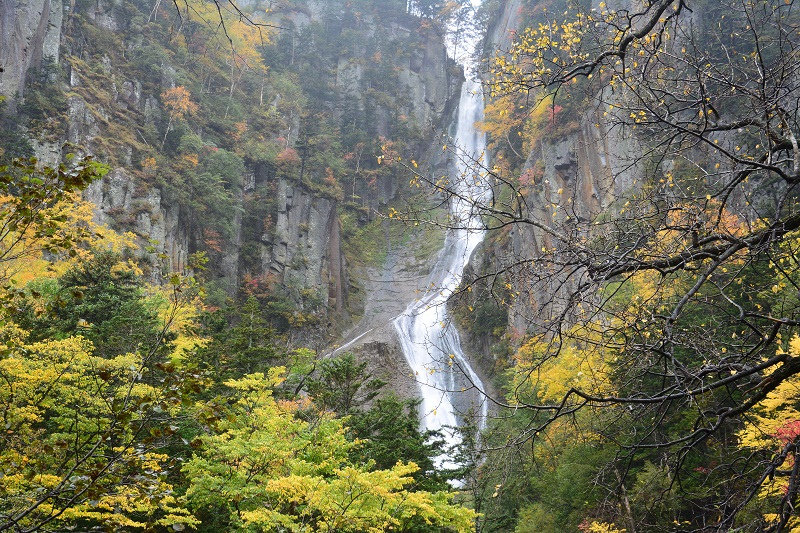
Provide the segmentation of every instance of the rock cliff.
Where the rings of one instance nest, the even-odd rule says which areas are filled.
[[[374,162],[382,141],[417,149],[441,121],[461,81],[461,73],[447,57],[441,33],[404,12],[386,13],[341,2],[312,1],[263,13],[267,5],[255,1],[246,7],[265,24],[262,45],[254,33],[236,34],[233,20],[230,38],[242,48],[225,52],[227,35],[209,33],[189,16],[183,25],[167,24],[169,5],[134,2],[58,2],[31,0],[0,4],[0,93],[8,98],[7,114],[34,103],[40,92],[57,86],[62,125],[50,124],[40,108],[20,117],[33,153],[53,163],[61,155],[63,142],[70,142],[70,151],[93,153],[110,164],[113,170],[85,193],[97,206],[96,219],[139,235],[151,261],[154,280],[168,270],[184,270],[189,255],[200,250],[212,256],[214,267],[212,289],[233,295],[243,280],[259,280],[277,289],[301,311],[342,316],[348,312],[349,277],[345,251],[350,233],[342,235],[342,212],[361,226],[372,219],[370,209],[392,202],[399,188],[397,175],[377,168]],[[187,100],[198,100],[200,111],[194,114],[168,106],[166,92],[187,86]],[[26,80],[33,72],[41,81],[43,62],[50,61],[47,78],[28,93]],[[245,57],[246,45],[260,51],[261,58]]]
[[[0,3],[0,95],[10,96],[23,94],[28,69],[40,67],[44,58],[50,58],[57,62],[59,58],[59,45],[64,15],[63,3],[49,0],[11,0]]]
[[[515,160],[514,176],[527,176],[528,180],[522,187],[529,218],[553,227],[564,224],[567,216],[587,220],[613,206],[615,201],[632,188],[642,170],[631,159],[630,154],[637,154],[636,139],[607,123],[602,110],[595,102],[584,109],[571,110],[569,119],[560,120],[558,127],[553,120],[524,153],[517,153],[521,145],[500,153],[500,157]],[[493,291],[498,304],[490,313],[494,318],[494,323],[506,326],[495,330],[473,326],[471,340],[474,350],[483,352],[485,366],[492,366],[491,343],[500,344],[501,329],[512,344],[529,334],[537,332],[536,325],[545,322],[563,310],[555,304],[559,292],[568,293],[571,282],[553,276],[549,277],[538,271],[535,261],[543,248],[552,249],[554,245],[548,233],[531,224],[516,224],[494,234],[476,254],[473,263],[474,272],[483,275],[503,272],[502,277],[508,282],[507,291]],[[484,47],[489,55],[506,51],[536,7],[522,0],[506,0],[502,4],[488,31]]]

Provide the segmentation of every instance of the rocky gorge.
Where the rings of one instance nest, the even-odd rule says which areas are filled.
[[[161,101],[165,92],[187,82],[181,60],[142,39],[142,27],[157,25],[158,8],[134,2],[76,2],[57,6],[46,0],[32,0],[24,4],[3,3],[0,92],[7,97],[7,113],[16,113],[27,99],[26,77],[40,76],[33,90],[42,90],[42,73],[59,88],[63,104],[51,121],[28,120],[29,129],[15,127],[15,134],[29,139],[31,155],[51,164],[61,156],[65,142],[82,152],[98,154],[110,163],[113,170],[85,193],[96,207],[95,220],[138,235],[153,278],[185,269],[190,254],[203,250],[213,258],[212,290],[218,299],[235,294],[243,282],[270,284],[287,303],[282,319],[301,325],[312,317],[307,333],[321,349],[334,350],[343,344],[367,360],[409,398],[417,394],[402,363],[390,324],[423,290],[443,237],[441,230],[406,231],[374,216],[401,201],[406,185],[402,170],[378,170],[374,148],[406,129],[398,138],[434,174],[448,167],[447,159],[426,146],[453,122],[463,73],[447,54],[443,33],[403,13],[382,16],[359,7],[321,2],[277,5],[260,15],[272,45],[303,87],[303,76],[314,75],[325,95],[316,110],[306,102],[290,79],[270,79],[269,70],[239,65],[241,82],[258,75],[258,106],[270,122],[262,132],[243,120],[246,138],[227,145],[214,140],[234,121],[225,115],[217,126],[183,116],[181,138],[191,149],[176,145],[163,164],[154,156],[171,111]],[[629,187],[608,149],[609,137],[592,126],[597,118],[591,111],[579,119],[581,127],[563,137],[542,142],[528,157],[522,170],[542,166],[542,185],[531,192],[531,205],[543,207],[564,199],[558,190],[568,189],[578,212],[596,213],[613,203],[614,194]],[[226,212],[217,212],[174,184],[184,177],[154,177],[167,164],[180,173],[200,171],[192,160],[222,148],[236,157],[231,175],[220,176]],[[362,123],[369,141],[329,148],[351,168],[336,168],[309,161],[314,137],[330,142],[331,131],[318,132],[308,117],[321,112],[333,123],[349,120]],[[491,271],[501,267],[503,256],[531,257],[548,240],[531,227],[515,229],[497,253],[478,252],[475,268]],[[501,3],[484,40],[486,51],[507,49],[522,20],[522,3],[513,1]],[[508,312],[510,329],[524,332],[548,295],[540,293],[517,299]],[[204,80],[198,91],[218,101],[227,93],[226,115],[234,97],[252,101],[254,94],[239,95],[234,77]],[[490,353],[488,333],[464,332],[484,374],[491,374],[495,356]],[[334,22],[338,48],[320,49],[313,36]],[[518,292],[529,290],[524,276],[515,277]],[[393,83],[375,79],[376,72],[389,73]],[[167,124],[161,151],[173,132]],[[174,162],[188,157],[190,169]]]

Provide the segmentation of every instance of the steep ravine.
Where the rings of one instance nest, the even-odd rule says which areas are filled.
[[[361,344],[361,354],[377,353],[381,358],[403,356],[410,370],[404,381],[402,375],[395,382],[406,381],[405,391],[418,395],[421,401],[419,411],[422,429],[429,431],[440,431],[446,441],[443,452],[437,459],[440,466],[455,466],[447,451],[463,441],[458,429],[468,423],[480,429],[484,426],[488,412],[488,401],[485,396],[486,389],[469,356],[462,347],[458,330],[448,311],[451,296],[458,290],[471,257],[484,238],[484,225],[480,214],[471,206],[487,201],[492,193],[490,185],[481,175],[479,166],[487,167],[486,138],[476,125],[483,120],[484,99],[480,81],[466,80],[461,89],[457,115],[450,128],[454,134],[448,143],[452,143],[450,154],[457,153],[447,165],[447,172],[456,184],[457,195],[450,199],[448,216],[457,226],[446,231],[443,244],[421,287],[419,274],[410,278],[417,287],[413,300],[406,297],[407,305],[398,315],[396,305],[382,306],[350,333],[349,339],[339,350],[350,349]],[[398,294],[396,280],[397,255],[390,254],[385,264],[385,269],[377,280],[386,284],[376,284],[370,298],[381,301],[386,293]],[[399,343],[401,350],[397,350],[392,340],[374,341],[377,335],[385,339],[390,332]],[[468,161],[480,161],[482,165],[470,165]],[[393,331],[388,328],[387,319],[392,321]],[[409,382],[417,385],[410,391]]]

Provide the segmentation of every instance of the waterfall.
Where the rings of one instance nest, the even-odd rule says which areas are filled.
[[[429,277],[426,291],[421,298],[411,304],[393,323],[399,337],[405,357],[419,386],[421,397],[421,425],[424,430],[441,430],[449,446],[460,443],[460,436],[456,430],[468,410],[478,416],[478,428],[482,427],[487,416],[487,404],[483,393],[483,384],[462,351],[458,333],[447,312],[446,302],[462,281],[464,270],[474,250],[484,238],[484,226],[479,213],[474,208],[474,202],[486,202],[491,192],[485,177],[480,172],[480,167],[486,167],[485,154],[485,135],[475,129],[474,124],[483,119],[483,94],[479,82],[468,80],[463,84],[460,98],[457,128],[451,152],[456,154],[453,180],[456,193],[450,203],[450,220],[454,222],[452,228],[448,230],[443,248]],[[452,460],[443,455],[437,461],[439,467],[453,466]],[[481,165],[469,165],[470,161],[481,161]]]

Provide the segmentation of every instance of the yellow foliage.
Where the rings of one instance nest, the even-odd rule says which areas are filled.
[[[343,421],[324,416],[312,424],[295,416],[300,405],[294,402],[276,402],[270,389],[283,379],[283,369],[271,369],[270,375],[252,374],[225,384],[236,392],[237,399],[232,412],[219,423],[215,434],[203,437],[204,450],[185,465],[184,470],[190,481],[187,497],[191,505],[198,508],[219,506],[229,509],[229,502],[236,502],[236,512],[229,517],[236,528],[263,531],[278,530],[320,532],[332,531],[381,533],[391,529],[404,530],[412,520],[465,533],[472,530],[475,512],[451,503],[450,494],[409,490],[418,465],[400,462],[388,470],[370,470],[368,466],[348,464],[347,454],[354,444],[346,439]]]
[[[512,402],[524,397],[527,401],[536,400],[542,402],[558,402],[573,388],[588,394],[601,395],[612,393],[609,363],[617,355],[606,339],[601,338],[603,334],[598,328],[594,329],[577,326],[564,339],[556,352],[551,352],[555,344],[540,336],[533,337],[520,347],[515,355],[516,365],[512,378],[514,394]]]
[[[642,254],[642,259],[658,258],[682,252],[696,245],[692,240],[712,235],[722,235],[728,238],[734,239],[753,229],[753,225],[748,231],[739,216],[722,206],[717,199],[709,198],[704,202],[680,203],[671,207],[668,217],[667,224],[659,228]],[[664,181],[664,185],[668,187],[673,184],[673,178],[669,173]]]
[[[527,28],[520,33],[507,54],[497,56],[491,66],[492,84],[492,93],[518,92],[522,87],[530,87],[529,80],[547,80],[562,65],[578,63],[588,60],[589,53],[581,49],[581,44],[587,31],[595,22],[578,12],[574,19],[560,23],[554,21]]]
[[[625,533],[627,529],[617,529],[615,525],[603,522],[592,521],[587,528],[583,529],[586,533]]]
[[[488,135],[491,147],[497,146],[498,142],[508,138],[515,129],[521,129],[525,120],[525,115],[516,112],[517,106],[515,97],[511,95],[503,95],[493,100],[486,105],[484,111],[484,121],[478,124],[479,129]]]
[[[748,415],[746,424],[738,433],[740,445],[745,448],[768,450],[778,454],[788,443],[795,442],[800,436],[800,382],[800,375],[796,374],[782,382],[760,402],[755,407]],[[784,497],[788,481],[779,475],[765,481],[759,493],[760,500],[779,500]],[[777,354],[786,354],[793,358],[800,357],[800,337],[796,333],[790,340],[786,349],[779,349]],[[800,531],[800,520],[795,517],[790,520],[787,531]],[[790,470],[797,458],[790,454],[781,468]],[[765,520],[777,522],[779,519],[777,515],[764,515]],[[767,375],[776,369],[773,366]]]
[[[800,375],[795,375],[784,381],[763,400],[756,407],[753,414],[748,418],[749,422],[739,433],[740,446],[756,449],[763,448],[778,450],[787,442],[792,440],[800,435],[800,411],[797,407],[800,401]],[[786,354],[792,357],[800,357],[800,336],[795,334],[789,342],[787,350],[778,350],[778,354]]]
[[[190,0],[191,8],[187,12],[191,21],[200,23],[200,26],[208,28],[210,41],[206,51],[216,54],[225,55],[232,70],[249,70],[266,74],[267,68],[263,61],[262,49],[264,45],[269,43],[269,32],[266,26],[257,24],[260,18],[267,14],[268,10],[243,16],[236,3],[215,4],[210,2]],[[224,27],[224,31],[219,31],[220,26]]]
[[[197,104],[191,101],[191,94],[184,86],[178,86],[173,88],[168,89],[161,93],[161,97],[165,107],[169,110],[170,118],[179,118],[196,113],[200,107]]]
[[[2,277],[11,279],[16,283],[23,286],[33,279],[44,277],[57,277],[81,262],[88,260],[98,250],[108,250],[117,253],[137,249],[136,236],[129,232],[121,234],[95,221],[94,214],[96,206],[92,203],[82,199],[79,193],[75,193],[50,208],[53,217],[65,217],[62,227],[63,233],[69,233],[75,228],[83,228],[87,236],[82,242],[82,246],[73,247],[71,255],[63,254],[55,260],[51,257],[46,259],[39,248],[32,248],[27,253],[3,263]]]
[[[44,521],[66,525],[79,519],[98,521],[114,528],[144,528],[154,524],[172,525],[177,523],[191,525],[197,522],[181,505],[163,474],[171,458],[136,445],[137,435],[147,416],[145,406],[162,396],[159,390],[140,381],[143,369],[142,355],[128,354],[109,359],[94,356],[91,343],[80,337],[30,344],[24,343],[25,333],[7,324],[0,332],[3,339],[0,371],[4,384],[0,389],[0,408],[4,414],[5,430],[0,436],[0,486],[0,515],[20,517],[20,527],[35,530]]]

